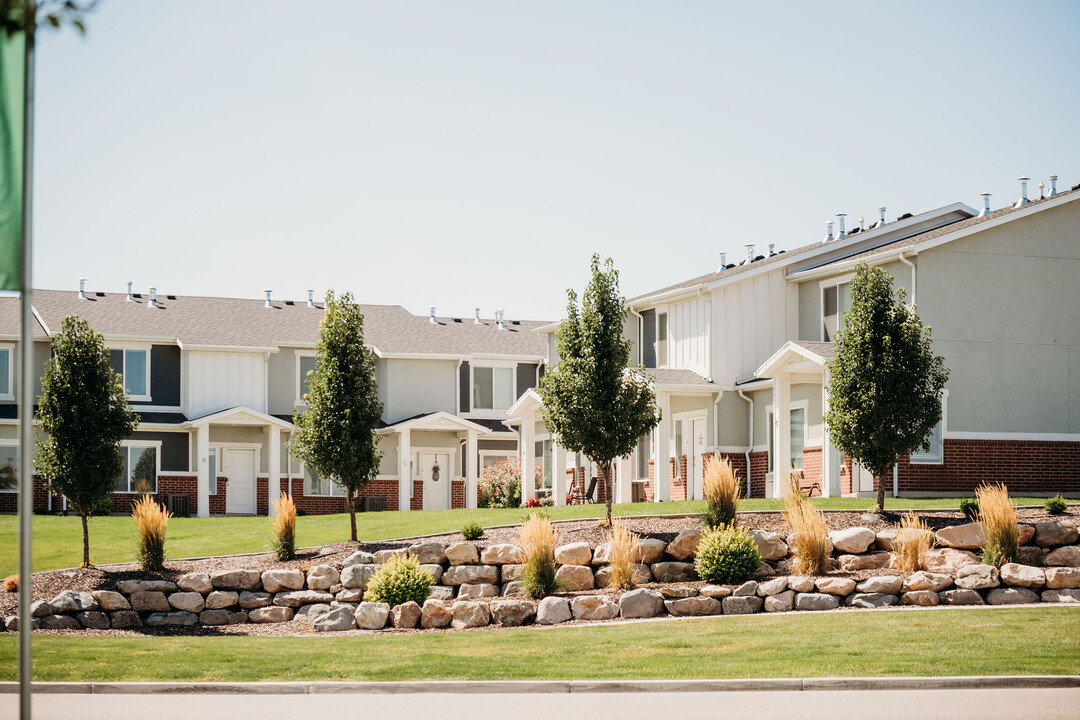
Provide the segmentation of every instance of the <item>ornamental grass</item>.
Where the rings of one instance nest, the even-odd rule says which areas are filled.
[[[1019,533],[1017,512],[1009,497],[1007,487],[1002,483],[994,485],[983,485],[976,490],[979,506],[978,521],[981,525],[985,536],[982,546],[983,562],[999,567],[1004,564],[1019,561]]]
[[[274,553],[278,560],[283,561],[295,559],[295,540],[297,509],[291,496],[282,490],[279,498],[272,503],[275,515],[271,518],[271,528],[272,532],[271,543]]]
[[[608,536],[609,548],[610,574],[609,587],[628,590],[633,588],[633,564],[638,561],[639,556],[638,547],[639,538],[636,534],[630,531],[625,521],[616,519]]]
[[[830,552],[827,525],[823,514],[810,500],[801,494],[801,471],[793,470],[785,475],[785,485],[787,492],[784,503],[783,517],[795,534],[794,545],[795,568],[801,573],[809,575],[820,575],[827,571]]]
[[[524,568],[521,577],[522,586],[527,595],[535,599],[543,598],[557,591],[560,586],[556,576],[555,550],[558,540],[550,518],[531,512],[521,525],[519,532],[520,544],[525,556]]]
[[[710,456],[705,464],[703,482],[703,492],[706,508],[701,520],[710,530],[735,524],[741,493],[742,485],[729,460],[725,458],[719,460],[714,456]]]
[[[132,517],[139,534],[138,563],[144,571],[162,570],[164,566],[166,528],[171,514],[150,495],[142,495],[132,508]]]
[[[926,569],[926,555],[936,542],[934,534],[923,520],[910,511],[901,520],[901,524],[894,543],[894,549],[897,569],[903,572],[913,572]]]

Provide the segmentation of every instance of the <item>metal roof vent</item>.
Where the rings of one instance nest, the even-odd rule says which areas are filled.
[[[775,251],[775,244],[773,243],[769,243],[768,246],[768,256],[770,257],[776,254]]]
[[[307,290],[308,298],[307,303],[308,307],[312,307],[312,308],[316,307],[314,299],[314,290],[309,289]]]
[[[742,264],[751,264],[754,260],[754,244],[746,244],[745,246],[747,250],[747,255],[745,259]]]
[[[1045,195],[1044,191],[1046,186],[1041,180],[1037,186],[1039,190],[1039,200],[1044,199]]]
[[[481,308],[477,307],[473,310],[475,311],[474,320],[474,324],[483,324],[480,315],[480,309]]]
[[[1015,208],[1023,207],[1030,202],[1027,196],[1027,183],[1030,178],[1023,176],[1018,178],[1021,183],[1021,196],[1014,205]]]
[[[866,228],[865,227],[865,221],[864,217],[860,216],[859,219],[859,230],[863,232]]]
[[[265,307],[273,309],[272,296],[272,290],[268,289],[265,292]]]
[[[156,287],[150,285],[149,290],[149,297],[147,307],[157,309],[156,298]]]
[[[433,324],[438,324],[436,317],[436,307],[431,305],[430,310],[430,322]]]
[[[838,213],[837,216],[839,219],[839,231],[837,239],[841,239],[845,238],[847,234],[845,230],[845,223],[846,213]]]
[[[79,278],[79,291],[78,295],[79,299],[87,299],[85,289],[86,277]]]
[[[726,269],[727,263],[727,252],[720,252],[720,263],[718,268],[716,272],[721,272]]]
[[[885,214],[886,212],[886,207],[883,206],[878,208],[880,216],[878,222],[873,225],[872,228],[880,227],[886,224]]]
[[[499,308],[496,312],[497,322],[498,328],[502,330],[507,330],[505,323],[504,318],[504,310]]]
[[[987,192],[983,192],[981,195],[983,199],[984,203],[983,208],[979,213],[979,217],[985,216],[989,215],[991,211],[990,207],[990,203],[991,193]]]
[[[127,285],[127,290],[126,301],[133,302],[133,282],[128,280]]]
[[[825,238],[824,237],[824,242],[829,242],[834,239],[833,230],[833,221],[825,221],[825,223],[827,230],[827,234]]]
[[[1058,177],[1057,175],[1050,175],[1051,188],[1049,196],[1052,197],[1057,194],[1057,188],[1056,188]]]

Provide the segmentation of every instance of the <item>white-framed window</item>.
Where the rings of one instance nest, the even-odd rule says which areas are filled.
[[[482,450],[478,452],[480,461],[478,470],[481,475],[486,468],[509,459],[516,457],[516,453],[512,451],[502,451]]]
[[[648,480],[649,476],[649,462],[651,457],[652,445],[651,441],[652,437],[651,434],[646,434],[639,439],[636,451],[636,470],[637,478],[643,480]]]
[[[472,382],[472,411],[506,411],[515,401],[515,367],[511,365],[499,366],[471,366]]]
[[[0,345],[0,400],[14,400],[14,378],[13,369],[14,347],[10,345]]]
[[[850,277],[823,281],[821,285],[821,341],[826,342],[835,341],[837,332],[843,330],[844,319],[851,306],[850,285],[848,281]]]
[[[128,346],[112,347],[113,351],[119,352],[121,356],[120,369],[123,380],[123,384],[129,400],[136,401],[151,401],[151,373],[150,346]]]
[[[346,492],[343,486],[329,478],[322,477],[312,468],[305,466],[303,467],[304,485],[304,492],[305,496],[317,496],[344,497]]]
[[[296,392],[296,405],[306,405],[306,396],[308,392],[310,380],[316,369],[316,353],[313,351],[297,351],[296,356],[297,369]]]
[[[12,441],[11,444],[0,444],[0,492],[16,492],[18,488],[18,466],[19,446]]]
[[[208,468],[209,490],[209,495],[216,495],[218,483],[217,479],[218,473],[218,447],[210,447],[208,450]]]
[[[542,485],[537,486],[537,489],[551,489],[553,482],[553,464],[552,441],[549,439],[535,441],[534,449],[535,455],[535,462],[541,465],[542,469]],[[535,472],[533,476],[535,480]]]
[[[124,493],[145,493],[156,494],[158,476],[160,472],[161,441],[144,441],[130,440],[122,443],[121,452],[123,466],[121,474],[117,481],[115,492]]]
[[[793,467],[800,470],[804,469],[804,449],[807,439],[807,413],[808,401],[800,401],[791,405],[789,420],[790,437],[789,441],[790,459]],[[767,406],[768,473],[775,472],[774,461],[773,428],[774,410],[772,406]]]
[[[944,464],[943,441],[946,424],[946,417],[948,390],[942,390],[942,418],[931,432],[928,449],[924,451],[917,450],[909,455],[909,461],[913,464]]]
[[[656,343],[656,363],[658,368],[666,368],[668,364],[667,340],[668,336],[668,316],[667,312],[658,312],[656,323],[657,330]]]

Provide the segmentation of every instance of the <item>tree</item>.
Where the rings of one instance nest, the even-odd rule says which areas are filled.
[[[641,437],[657,426],[661,418],[652,384],[641,368],[629,368],[631,345],[623,333],[627,309],[618,289],[618,274],[609,258],[602,268],[599,256],[594,253],[591,263],[592,278],[584,293],[580,311],[576,292],[568,290],[568,312],[558,331],[558,361],[542,378],[540,386],[543,418],[548,428],[558,435],[560,445],[573,452],[580,452],[602,468],[606,492],[606,515],[610,524],[612,500],[612,462],[631,453]]]
[[[332,290],[328,294],[317,347],[316,369],[308,375],[307,411],[295,411],[294,423],[297,428],[289,451],[299,460],[346,489],[345,506],[350,515],[351,539],[357,541],[354,494],[360,491],[377,475],[381,460],[378,437],[375,432],[384,408],[378,398],[376,372],[377,360],[364,344],[363,315],[349,292],[336,299]]]
[[[90,564],[87,520],[92,507],[108,497],[115,489],[124,469],[119,443],[137,429],[138,417],[131,412],[121,375],[111,369],[109,351],[102,336],[94,331],[85,320],[72,315],[64,318],[60,332],[52,339],[52,356],[45,366],[36,417],[46,435],[37,442],[36,469],[52,494],[65,496],[81,516],[83,537],[83,567]]]
[[[851,282],[851,308],[845,317],[845,325],[837,335],[835,359],[830,363],[829,408],[824,417],[835,446],[880,478],[876,505],[880,513],[884,508],[884,478],[900,457],[928,447],[929,436],[942,417],[942,390],[949,376],[942,357],[934,355],[931,345],[931,329],[923,326],[915,307],[904,303],[905,295],[902,287],[893,292],[891,275],[885,270],[860,263]]]

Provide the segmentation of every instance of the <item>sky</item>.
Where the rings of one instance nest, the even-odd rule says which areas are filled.
[[[82,38],[71,28],[42,37],[38,51],[34,201],[35,287],[76,290],[81,276],[90,290],[122,292],[132,280],[137,291],[258,298],[303,299],[307,289],[349,291],[362,303],[403,305],[415,313],[470,316],[478,305],[486,318],[502,307],[508,319],[557,320],[564,314],[567,288],[584,288],[592,253],[614,259],[624,296],[633,296],[715,270],[722,251],[741,258],[746,243],[788,249],[818,241],[836,212],[873,222],[884,205],[889,219],[961,201],[978,208],[985,190],[996,208],[1016,201],[1021,174],[1038,183],[1057,173],[1061,189],[1080,183],[1080,3],[930,2],[481,2],[338,2],[101,0]]]

